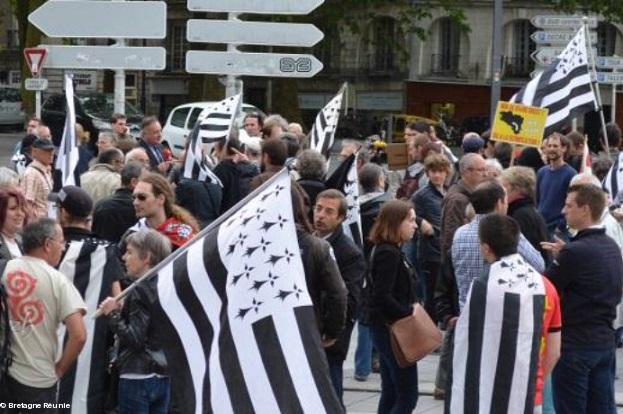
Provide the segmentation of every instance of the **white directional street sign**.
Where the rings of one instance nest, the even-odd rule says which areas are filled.
[[[547,28],[570,29],[576,29],[583,25],[583,18],[579,17],[559,15],[552,15],[550,16],[544,15],[535,16],[531,21],[533,25],[539,28]],[[588,27],[592,29],[597,28],[598,22],[596,17],[588,17]]]
[[[623,84],[623,73],[613,73],[597,72],[596,75],[596,80],[598,83],[609,84]]]
[[[323,39],[324,35],[318,28],[311,24],[285,23],[257,22],[228,20],[192,19],[187,21],[187,38],[188,42],[221,43],[257,45],[267,45],[301,47],[311,47]]]
[[[597,67],[605,69],[623,69],[623,57],[618,57],[612,56],[608,57],[602,56],[597,57],[595,62]]]
[[[276,14],[303,15],[310,13],[325,1],[323,0],[229,0],[187,0],[187,6],[189,11],[215,12],[232,13]]]
[[[531,35],[531,39],[538,44],[561,44],[566,45],[575,37],[576,33],[575,31],[536,31]],[[590,34],[590,38],[591,44],[597,44],[597,34],[591,30]]]
[[[547,66],[551,65],[556,58],[564,51],[564,47],[542,47],[536,51],[531,54],[531,58],[537,63],[542,65]],[[596,48],[593,48],[592,55],[596,55],[597,51]]]
[[[322,70],[323,64],[312,55],[302,54],[252,53],[238,52],[200,51],[188,51],[186,55],[186,71],[190,73],[217,74],[224,74],[236,76],[257,76],[280,77],[308,78],[312,77]]]
[[[70,46],[42,45],[48,50],[48,54],[45,67],[52,68],[85,69],[109,69],[132,70],[161,70],[165,68],[166,60],[166,50],[161,47],[122,47],[100,46]]]
[[[24,82],[24,88],[29,91],[42,91],[47,90],[48,86],[48,79],[42,78],[26,78]]]
[[[46,2],[28,16],[28,21],[49,37],[109,38],[133,38],[162,39],[166,37],[166,3],[162,1],[127,1],[93,0],[88,1],[76,0],[57,0]]]

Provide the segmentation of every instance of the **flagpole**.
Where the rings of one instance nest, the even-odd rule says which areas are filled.
[[[587,52],[590,59],[590,65],[592,73],[595,77],[594,82],[591,78],[590,86],[597,100],[598,110],[600,117],[604,142],[608,159],[610,159],[610,152],[605,119],[599,85],[596,80],[596,65],[595,58],[590,40],[590,33],[588,27],[588,16],[583,16],[583,27]]]

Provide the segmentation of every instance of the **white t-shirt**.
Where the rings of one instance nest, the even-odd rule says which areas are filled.
[[[19,246],[16,242],[9,239],[3,236],[3,239],[8,249],[11,256],[11,258],[17,258],[22,256],[22,254],[21,250]]]
[[[13,355],[13,362],[9,369],[9,375],[19,382],[30,387],[45,388],[53,386],[57,381],[55,366],[59,348],[57,332],[59,325],[70,315],[76,312],[86,313],[86,306],[80,294],[73,284],[61,273],[49,265],[44,260],[28,256],[23,256],[9,261],[2,276],[2,281],[7,291],[10,315],[11,331],[11,348]]]

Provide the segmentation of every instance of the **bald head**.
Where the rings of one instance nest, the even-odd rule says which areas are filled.
[[[136,162],[140,164],[144,167],[149,167],[149,159],[148,155],[144,149],[140,147],[136,147],[131,150],[126,154],[125,158],[126,164],[132,162]]]

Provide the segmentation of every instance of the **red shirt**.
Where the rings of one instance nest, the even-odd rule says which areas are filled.
[[[548,335],[553,332],[559,332],[561,329],[561,317],[560,302],[558,294],[553,284],[545,277],[543,277],[545,292],[545,306],[540,345],[535,398],[535,406],[538,406],[542,404],[542,390],[544,381],[543,374],[542,362],[546,349],[546,339]]]
[[[170,217],[157,228],[156,230],[167,237],[170,241],[174,249],[175,249],[183,245],[193,237],[194,233],[192,227],[187,224],[183,223],[175,217]]]

